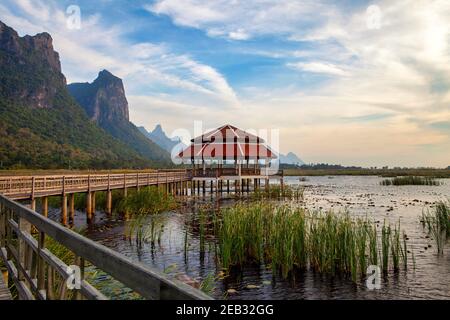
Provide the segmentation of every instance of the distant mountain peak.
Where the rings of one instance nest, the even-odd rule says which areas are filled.
[[[161,124],[157,124],[155,128],[152,132],[152,134],[164,134],[165,136],[165,133],[163,129],[162,128]]]
[[[169,152],[172,152],[173,148],[180,144],[182,139],[178,138],[171,138],[167,136],[162,127],[159,123],[152,132],[147,131],[144,127],[139,127],[139,130],[146,136],[161,147],[162,148]],[[184,147],[184,144],[182,144],[182,147]]]
[[[129,121],[129,108],[122,79],[116,76],[107,70],[101,70],[97,78],[91,83],[75,83],[68,86],[70,92],[77,101],[85,110],[89,117],[110,134],[128,145],[144,157],[153,160],[168,162],[170,158],[168,153],[156,144],[151,141],[140,132],[136,126]]]
[[[295,153],[291,152],[290,152],[286,155],[281,154],[280,153],[279,158],[281,164],[300,165],[304,165],[305,164],[304,161],[299,158]]]
[[[90,118],[99,124],[104,123],[125,122],[129,122],[129,109],[124,87],[122,80],[106,70],[99,72],[98,77],[91,83],[75,83],[68,86],[70,92],[84,108]]]
[[[121,82],[122,84],[122,79],[114,75],[110,72],[108,70],[104,69],[105,70],[100,71],[97,78],[94,82],[97,81],[108,81]]]

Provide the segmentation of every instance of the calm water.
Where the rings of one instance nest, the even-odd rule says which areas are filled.
[[[332,209],[336,211],[348,210],[353,215],[367,215],[382,223],[386,219],[396,224],[400,218],[402,228],[409,236],[408,244],[415,254],[416,266],[414,271],[411,260],[409,270],[389,277],[382,282],[382,290],[369,291],[363,283],[355,284],[348,280],[337,277],[323,276],[309,272],[296,275],[295,280],[284,280],[275,276],[263,266],[248,266],[224,278],[216,266],[214,247],[215,240],[213,236],[207,237],[205,254],[201,254],[199,248],[200,244],[195,212],[197,206],[206,203],[218,206],[232,206],[233,200],[224,199],[211,203],[211,198],[199,199],[177,212],[166,213],[155,217],[148,217],[149,223],[154,219],[155,224],[162,229],[161,243],[154,246],[146,244],[140,249],[124,238],[125,222],[105,217],[102,213],[97,212],[95,224],[86,229],[87,236],[133,259],[165,272],[171,276],[183,280],[192,279],[198,283],[209,277],[219,277],[215,282],[214,297],[232,299],[450,299],[450,244],[447,245],[443,256],[437,256],[434,241],[428,238],[419,221],[422,211],[431,208],[438,200],[450,199],[450,180],[442,180],[443,186],[380,186],[381,177],[345,177],[308,177],[306,181],[302,181],[297,177],[286,178],[288,184],[306,186],[304,206],[314,210],[325,210]],[[84,213],[77,212],[75,224],[79,227],[84,227]],[[185,256],[185,242],[186,232],[189,246]],[[235,289],[235,293],[227,294],[228,289]]]

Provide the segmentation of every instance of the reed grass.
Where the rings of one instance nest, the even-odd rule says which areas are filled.
[[[257,189],[251,193],[251,198],[255,200],[274,199],[282,199],[298,201],[304,201],[304,193],[305,189],[303,186],[285,185],[282,187],[278,184],[272,185],[268,188],[262,187],[264,188]]]
[[[149,214],[153,215],[167,211],[172,210],[177,208],[177,203],[172,195],[168,195],[163,191],[155,187],[146,187],[138,191],[131,193],[120,201],[117,206],[117,212],[128,215],[145,215]]]
[[[135,215],[132,219],[128,220],[125,225],[125,236],[129,241],[131,245],[134,242],[139,249],[142,248],[144,244],[149,243],[154,248],[156,244],[160,245],[163,232],[164,232],[165,221],[162,216],[158,216],[152,217],[149,222],[145,215]]]
[[[450,202],[441,201],[431,211],[423,212],[422,217],[422,221],[424,228],[426,228],[428,232],[435,240],[438,254],[443,254],[444,246],[447,241],[450,237]]]
[[[215,220],[218,239],[218,250],[221,266],[225,269],[242,266],[247,263],[254,263],[270,265],[273,271],[286,278],[298,271],[304,270],[308,268],[320,273],[337,274],[344,274],[350,276],[355,282],[358,277],[364,277],[368,266],[382,261],[382,268],[385,273],[391,270],[399,272],[402,266],[407,267],[407,259],[406,242],[402,247],[400,224],[394,227],[384,223],[379,236],[376,224],[367,218],[355,218],[346,213],[336,214],[332,212],[311,212],[302,208],[285,205],[277,206],[266,202],[242,203],[230,208],[223,209]]]
[[[402,177],[395,177],[391,179],[386,179],[382,181],[381,180],[381,185],[388,186],[394,186],[415,185],[437,186],[441,185],[441,183],[433,177],[411,176],[404,176]]]

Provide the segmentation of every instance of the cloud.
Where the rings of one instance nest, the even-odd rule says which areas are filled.
[[[331,64],[332,63],[314,62],[310,62],[306,63],[300,62],[296,62],[298,63],[288,63],[287,66],[298,70],[303,71],[314,73],[320,73],[339,76],[346,76],[349,74],[348,73],[335,65]]]
[[[0,6],[0,16],[23,34],[50,31],[63,60],[63,68],[70,81],[90,81],[100,69],[106,68],[124,78],[129,96],[131,117],[136,123],[151,128],[152,124],[161,123],[170,131],[179,127],[190,128],[194,120],[203,120],[208,128],[228,122],[244,128],[281,128],[281,152],[294,151],[307,161],[363,165],[424,165],[447,166],[450,158],[450,136],[447,125],[450,121],[450,6],[449,0],[381,0],[370,3],[379,7],[380,20],[377,28],[370,28],[367,6],[347,2],[282,0],[278,1],[196,0],[158,0],[150,2],[145,6],[150,24],[162,17],[171,19],[174,25],[163,26],[186,36],[186,28],[194,28],[202,32],[194,32],[200,43],[187,43],[168,32],[171,42],[161,43],[131,41],[129,35],[136,28],[146,29],[145,21],[137,27],[132,20],[108,22],[100,13],[83,18],[83,31],[66,30],[64,12],[56,1],[4,0]],[[182,48],[182,53],[173,51],[174,44]]]
[[[215,0],[208,1],[192,0],[179,1],[175,0],[158,0],[154,3],[145,5],[145,9],[153,14],[169,16],[176,25],[204,30],[208,35],[215,37],[223,37],[235,40],[245,40],[262,35],[286,34],[295,37],[299,37],[306,34],[307,29],[334,16],[334,8],[331,1],[324,3],[317,1],[280,0],[279,1]]]
[[[157,90],[167,88],[186,96],[193,96],[203,101],[207,101],[222,107],[234,107],[238,105],[236,95],[224,76],[213,67],[200,63],[186,54],[180,55],[172,53],[168,45],[145,42],[132,42],[126,37],[133,27],[125,22],[120,22],[113,25],[107,25],[105,20],[100,14],[82,15],[82,30],[69,30],[66,26],[65,8],[61,8],[55,1],[37,1],[22,0],[18,1],[8,1],[0,7],[0,13],[4,22],[19,30],[21,34],[31,34],[46,31],[53,36],[55,49],[59,51],[62,61],[63,71],[67,77],[69,82],[80,81],[84,82],[92,80],[100,70],[107,69],[123,78],[130,91],[139,88],[141,84],[126,81],[130,79],[140,79],[144,84]]]

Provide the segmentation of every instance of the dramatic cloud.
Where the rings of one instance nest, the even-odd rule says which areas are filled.
[[[82,30],[67,30],[64,1],[5,0],[0,5],[1,19],[24,34],[49,31],[55,39],[55,46],[61,53],[64,71],[70,81],[91,81],[100,69],[106,68],[124,78],[130,102],[131,119],[137,124],[151,127],[160,121],[169,132],[177,128],[191,128],[194,120],[203,120],[208,127],[229,123],[246,128],[275,128],[281,131],[281,152],[295,151],[306,161],[364,165],[449,166],[450,159],[450,0],[381,0],[364,3],[360,1],[264,0],[229,1],[223,0],[151,0],[124,4],[102,1],[84,15]],[[130,19],[113,17],[107,6],[117,6],[117,11],[128,14]],[[84,12],[91,2],[80,0]]]
[[[65,13],[65,8],[59,8],[56,1],[39,1],[21,0],[17,1],[7,1],[8,5],[0,5],[0,13],[3,21],[16,29],[22,34],[33,34],[45,31],[49,32],[54,39],[54,46],[60,53],[64,71],[70,81],[91,81],[100,70],[107,69],[125,79],[126,84],[132,89],[141,86],[139,83],[126,81],[129,79],[137,79],[144,80],[147,90],[150,86],[157,87],[167,87],[176,89],[178,94],[184,98],[188,96],[195,96],[198,102],[213,103],[222,107],[237,106],[237,100],[234,92],[222,75],[212,67],[198,62],[186,55],[179,55],[171,53],[169,47],[162,44],[146,43],[133,43],[127,39],[127,33],[131,27],[123,21],[113,26],[102,24],[102,17],[98,14],[90,16],[83,16],[81,30],[71,30],[66,27],[67,17]]]

